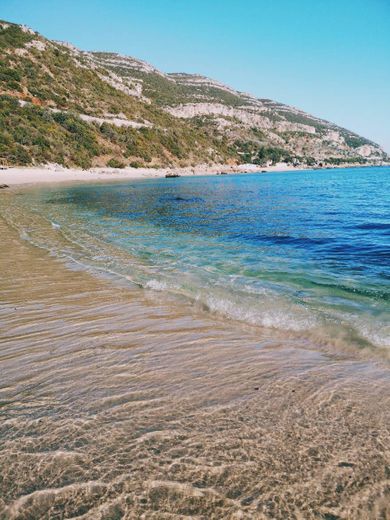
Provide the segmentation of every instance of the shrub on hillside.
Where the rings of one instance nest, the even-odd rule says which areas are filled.
[[[256,164],[261,165],[265,165],[269,160],[274,164],[280,162],[288,162],[292,160],[292,158],[289,152],[281,148],[275,147],[268,147],[264,146],[259,149],[255,158],[253,161]]]
[[[111,168],[119,168],[121,169],[125,167],[125,164],[122,162],[114,158],[112,158],[107,162],[107,166]]]
[[[138,168],[142,167],[142,164],[140,162],[136,161],[131,161],[133,162],[130,162],[129,166],[133,168]]]

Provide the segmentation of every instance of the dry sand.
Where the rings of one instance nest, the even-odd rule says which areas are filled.
[[[0,184],[14,185],[27,184],[68,182],[115,181],[149,178],[165,177],[166,173],[177,173],[181,176],[206,175],[215,174],[222,172],[231,173],[246,173],[263,171],[290,171],[299,169],[291,166],[279,165],[268,167],[260,167],[252,165],[231,166],[227,165],[218,165],[212,166],[202,165],[192,168],[161,169],[149,168],[127,168],[123,169],[105,168],[95,168],[88,170],[68,169],[53,165],[43,167],[17,167],[0,170]]]

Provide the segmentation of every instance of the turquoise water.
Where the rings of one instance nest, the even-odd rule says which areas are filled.
[[[151,290],[176,294],[212,313],[254,325],[302,333],[316,334],[321,341],[343,340],[355,345],[389,346],[390,230],[389,210],[390,192],[390,168],[370,168],[165,179],[38,189],[20,194],[3,212],[25,238],[59,256],[93,271],[113,274],[132,284]]]

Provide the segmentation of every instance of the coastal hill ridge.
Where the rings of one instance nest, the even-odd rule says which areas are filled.
[[[297,109],[269,99],[260,99],[198,74],[164,73],[142,60],[114,53],[82,51],[69,43],[49,40],[26,26],[1,21],[0,26],[0,130],[0,162],[6,166],[56,163],[68,167],[89,168],[93,166],[126,167],[186,167],[201,164],[253,164],[261,166],[280,163],[308,166],[352,164],[370,165],[385,163],[389,158],[379,145],[346,129]]]

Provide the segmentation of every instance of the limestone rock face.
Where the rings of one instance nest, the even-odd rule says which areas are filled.
[[[112,53],[90,53],[90,59],[97,64],[104,66],[113,71],[119,76],[138,82],[139,90],[137,94],[160,107],[174,117],[214,127],[223,137],[255,143],[259,146],[267,145],[283,147],[291,154],[303,158],[308,157],[315,161],[322,161],[328,157],[336,164],[341,162],[362,158],[375,161],[386,160],[386,155],[380,147],[370,141],[332,123],[310,115],[296,108],[267,99],[259,99],[247,93],[240,92],[213,79],[197,74],[175,73],[165,74],[145,62],[129,57]],[[261,132],[261,137],[253,135],[257,130]]]

